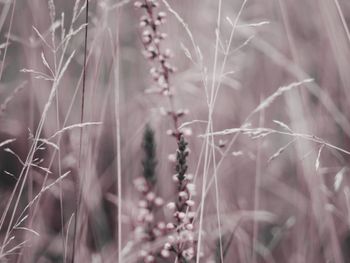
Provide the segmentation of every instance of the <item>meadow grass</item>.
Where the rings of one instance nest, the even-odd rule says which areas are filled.
[[[350,262],[350,203],[349,172],[350,138],[349,101],[350,35],[349,30],[350,6],[346,0],[228,1],[123,0],[75,1],[42,0],[26,1],[7,0],[0,3],[0,262],[178,262],[252,263],[269,262],[326,262],[343,263]]]

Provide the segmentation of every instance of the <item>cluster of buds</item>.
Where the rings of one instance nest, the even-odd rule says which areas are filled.
[[[177,188],[177,197],[176,202],[171,202],[167,204],[167,208],[172,211],[174,218],[174,222],[166,224],[166,228],[169,234],[168,241],[164,246],[161,255],[167,255],[171,252],[174,252],[179,262],[188,262],[194,259],[195,255],[195,249],[194,228],[193,224],[195,213],[191,210],[195,204],[194,200],[191,198],[196,195],[195,186],[193,183],[193,175],[187,173],[187,159],[189,152],[186,141],[182,135],[178,143],[178,148],[176,157],[177,161],[176,168],[177,173],[173,176],[173,180],[176,182]]]
[[[174,122],[175,126],[174,129],[171,129],[167,130],[167,135],[174,137],[179,141],[181,136],[191,136],[192,134],[192,130],[189,128],[185,127],[179,128],[179,120],[185,116],[188,115],[189,111],[188,109],[170,110],[166,110],[165,108],[161,108],[160,111],[160,113],[164,116],[168,116],[172,118]]]
[[[163,40],[167,37],[167,34],[160,32],[160,26],[166,22],[166,13],[157,9],[159,5],[158,0],[144,0],[142,1],[136,1],[134,5],[138,8],[143,9],[145,14],[140,19],[140,26],[142,29],[141,37],[144,48],[143,52],[145,57],[150,61],[152,65],[150,70],[150,74],[156,86],[146,90],[147,93],[156,93],[168,96],[170,100],[172,100],[173,94],[173,88],[171,87],[170,78],[172,73],[176,72],[176,68],[170,63],[170,59],[174,56],[170,49],[162,49],[161,44]],[[169,135],[174,136],[178,142],[182,134],[187,135],[189,134],[188,129],[181,131],[178,129],[179,125],[179,119],[187,114],[187,111],[176,111],[173,107],[172,101],[170,104],[172,109],[168,111],[168,116],[170,116],[174,124],[174,129],[169,131]]]
[[[144,56],[153,63],[150,73],[156,84],[157,88],[152,89],[152,93],[156,91],[168,96],[172,95],[170,91],[170,83],[169,79],[171,74],[175,72],[176,68],[170,64],[169,60],[173,55],[170,49],[162,50],[160,43],[167,37],[167,34],[160,32],[159,27],[166,22],[166,13],[162,11],[156,11],[159,4],[157,0],[144,0],[135,2],[135,7],[140,8],[145,10],[145,14],[140,19],[140,26],[142,29],[141,39],[144,46]]]
[[[156,209],[162,207],[164,203],[163,199],[155,194],[153,190],[153,185],[148,182],[144,177],[140,177],[136,179],[135,178],[134,183],[135,187],[141,195],[138,205],[137,224],[134,231],[135,239],[138,243],[149,242],[153,242],[158,238],[165,235],[167,231],[166,229],[166,225],[163,221],[156,222],[154,213]],[[147,251],[142,249],[140,252],[140,255],[145,263],[150,263],[155,262],[157,254],[153,251]]]

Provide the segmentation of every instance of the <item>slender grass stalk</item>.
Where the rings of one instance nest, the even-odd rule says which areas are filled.
[[[80,132],[79,153],[78,168],[80,174],[81,174],[81,178],[77,180],[77,195],[78,193],[77,199],[74,222],[73,243],[72,253],[72,257],[71,262],[74,263],[76,259],[76,255],[77,243],[78,242],[77,238],[80,238],[80,234],[78,230],[78,225],[80,209],[82,199],[82,195],[84,179],[84,173],[81,173],[82,151],[83,133],[83,128],[81,127]],[[86,0],[85,5],[86,5],[85,10],[85,24],[86,22],[84,41],[84,50],[83,73],[82,88],[81,105],[81,109],[80,122],[82,123],[84,122],[85,102],[86,77],[87,60],[88,44],[88,36],[89,14],[89,0]]]

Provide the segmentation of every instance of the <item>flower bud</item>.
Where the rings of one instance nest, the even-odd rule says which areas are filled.
[[[140,8],[144,7],[144,4],[142,2],[138,1],[137,0],[134,4],[134,5],[136,8]]]
[[[167,258],[171,255],[170,254],[169,250],[163,249],[161,252],[161,256],[164,258]]]
[[[193,134],[192,129],[188,128],[183,128],[181,131],[184,136],[191,136]]]
[[[147,251],[143,250],[140,250],[139,255],[142,257],[146,257],[148,255]]]
[[[147,184],[144,178],[143,177],[139,177],[135,179],[134,182],[135,187],[139,192],[143,192],[147,191]]]
[[[187,260],[188,260],[188,261],[192,259],[194,255],[194,249],[191,247],[187,249],[182,252],[182,256]]]
[[[169,202],[166,207],[170,210],[174,210],[176,207],[175,203],[173,202]]]
[[[193,230],[194,226],[193,228],[193,224],[186,224],[186,226],[185,226],[187,230],[191,230],[189,231]]]
[[[178,174],[174,174],[172,178],[174,182],[178,182],[179,181],[178,176]]]
[[[186,216],[187,215],[183,212],[177,212],[179,213],[175,213],[175,217],[180,218],[178,219],[183,220]]]
[[[185,176],[186,180],[191,181],[194,179],[194,175],[192,174],[186,174]]]
[[[176,226],[172,223],[168,223],[166,226],[167,229],[169,230],[173,230],[175,227]]]
[[[168,160],[171,162],[175,163],[176,161],[176,155],[174,154],[169,154],[168,156]]]
[[[188,191],[191,195],[195,195],[196,191],[195,193],[195,185],[192,183],[190,183],[186,185],[186,187]]]
[[[152,213],[148,213],[145,217],[145,219],[144,217],[145,221],[150,223],[154,221],[154,215]]]
[[[180,191],[182,192],[178,192],[180,193],[178,194],[181,199],[188,199],[188,195],[187,192],[183,191]]]
[[[169,235],[168,238],[169,242],[172,244],[176,241],[175,237],[173,235]]]
[[[189,212],[188,213],[188,217],[189,219],[193,219],[196,215],[196,213],[191,211]]]
[[[154,204],[159,207],[163,205],[164,203],[163,199],[160,197],[156,197],[154,201]]]
[[[145,200],[141,200],[138,202],[138,206],[141,208],[146,208],[148,204],[147,203]]]
[[[153,202],[155,200],[156,196],[154,192],[150,192],[146,195],[146,199],[150,202]]]
[[[185,202],[187,206],[192,207],[194,206],[195,202],[192,200],[188,200]]]
[[[157,228],[161,230],[164,230],[166,226],[164,222],[158,222],[157,224]]]
[[[146,263],[151,263],[155,262],[155,257],[151,255],[147,255],[144,260],[145,262]]]
[[[164,245],[164,249],[169,250],[171,249],[172,245],[168,242],[167,241]]]

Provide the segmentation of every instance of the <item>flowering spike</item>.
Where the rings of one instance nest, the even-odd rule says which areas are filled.
[[[146,180],[149,184],[154,185],[156,181],[156,173],[155,171],[157,163],[156,158],[156,145],[154,137],[154,133],[152,129],[151,129],[149,125],[147,125],[144,132],[142,146],[144,153],[144,158],[142,162],[143,168],[143,175]]]

